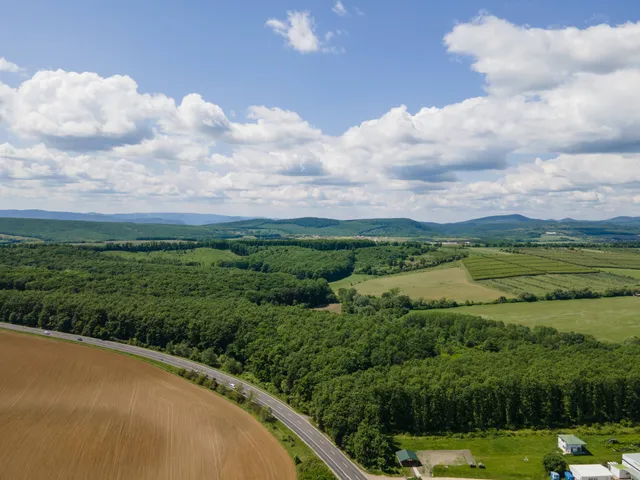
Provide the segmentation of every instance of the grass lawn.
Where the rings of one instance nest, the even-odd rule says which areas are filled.
[[[529,326],[542,325],[550,326],[562,331],[572,331],[590,334],[601,340],[618,342],[632,336],[640,336],[640,323],[639,319],[640,305],[640,298],[634,297],[615,297],[611,298],[547,301],[525,303],[482,305],[456,308],[454,313],[462,313],[475,315],[511,323],[515,323]]]
[[[483,286],[472,281],[465,269],[457,262],[453,264],[447,264],[447,268],[442,269],[443,265],[435,268],[382,277],[376,277],[353,286],[362,294],[380,295],[396,287],[401,293],[413,298],[439,299],[444,297],[458,301],[490,301],[509,294]]]
[[[166,259],[177,260],[183,263],[195,262],[199,262],[201,266],[208,267],[222,259],[226,260],[238,258],[237,255],[228,250],[222,250],[207,248],[199,248],[190,250],[164,251],[140,252],[121,252],[113,251],[105,252],[105,254],[119,256],[123,258],[139,260],[150,260],[162,258]]]
[[[640,279],[640,270],[636,269],[629,269],[609,268],[601,268],[600,270],[604,271],[608,273],[635,278],[636,279]]]
[[[484,438],[424,437],[396,436],[394,440],[403,448],[414,450],[457,450],[470,449],[476,462],[483,462],[487,469],[472,468],[465,466],[435,467],[433,476],[448,477],[485,478],[497,480],[523,480],[527,479],[542,480],[548,477],[543,470],[542,459],[546,454],[557,451],[557,433],[549,431],[534,432],[524,431],[506,435],[497,435]],[[574,433],[586,442],[591,455],[565,457],[567,464],[604,463],[611,461],[621,462],[622,453],[614,451],[606,442],[610,438],[614,437],[623,443],[640,443],[640,433],[633,433],[633,429],[623,429],[631,433],[587,433],[564,431],[558,433]]]

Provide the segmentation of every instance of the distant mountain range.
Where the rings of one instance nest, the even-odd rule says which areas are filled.
[[[436,239],[455,238],[528,241],[537,239],[544,235],[560,239],[575,238],[586,239],[595,238],[603,240],[640,240],[640,217],[617,217],[611,220],[596,221],[560,220],[548,220],[534,219],[518,214],[483,217],[462,222],[446,223],[422,222],[404,218],[380,219],[338,220],[310,217],[282,220],[256,219],[215,225],[215,230],[231,233],[250,235],[307,235],[330,236],[405,237],[416,237]]]
[[[213,214],[181,213],[140,213],[118,214],[83,213],[50,211],[42,210],[0,210],[0,217],[9,218],[24,218],[58,220],[68,220],[102,222],[126,222],[142,224],[147,224],[198,225],[204,225],[245,220],[254,217],[229,216]]]
[[[522,215],[505,215],[485,217],[461,222],[447,223],[420,222],[405,218],[338,220],[326,218],[307,217],[290,219],[268,219],[262,218],[244,219],[219,215],[167,213],[123,214],[81,214],[66,212],[50,212],[38,210],[0,210],[0,234],[7,236],[38,238],[46,241],[73,242],[124,240],[234,238],[248,236],[275,238],[291,236],[318,237],[402,237],[441,241],[451,239],[461,240],[508,241],[640,241],[640,217],[618,217],[601,221],[583,221],[571,219],[553,220],[532,219]]]

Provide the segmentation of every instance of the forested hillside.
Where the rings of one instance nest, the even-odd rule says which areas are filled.
[[[13,218],[0,218],[0,233],[35,238],[52,242],[99,242],[115,240],[149,240],[192,239],[207,238],[212,236],[208,227],[155,224],[146,224],[107,222],[61,220]]]
[[[258,219],[196,226],[163,224],[153,224],[153,218],[136,219],[146,223],[122,223],[131,220],[127,215],[113,218],[108,222],[91,221],[47,220],[28,218],[0,218],[0,234],[28,237],[54,242],[93,242],[117,240],[143,240],[160,239],[169,240],[253,237],[270,239],[288,237],[392,237],[439,241],[449,239],[470,240],[497,243],[521,243],[539,240],[549,230],[555,231],[550,241],[576,241],[623,242],[640,241],[640,223],[635,219],[619,219],[614,222],[604,221],[572,221],[538,220],[516,215],[489,217],[463,222],[442,224],[416,221],[404,218],[341,220],[321,218],[299,218],[282,220]],[[159,218],[158,222],[165,223],[170,220]],[[121,223],[113,222],[121,218]]]
[[[357,314],[336,315],[292,305],[314,305],[332,296],[325,280],[300,280],[289,274],[211,267],[207,269],[168,262],[140,262],[111,257],[103,252],[67,246],[0,247],[0,320],[104,338],[126,340],[199,360],[237,374],[246,372],[280,394],[298,408],[310,414],[337,443],[364,465],[383,468],[393,462],[392,449],[387,436],[396,433],[464,432],[487,428],[554,427],[622,420],[640,421],[640,342],[634,338],[621,345],[603,344],[588,336],[539,327],[533,329],[447,312],[410,312],[400,297],[388,296],[375,308],[361,308]]]

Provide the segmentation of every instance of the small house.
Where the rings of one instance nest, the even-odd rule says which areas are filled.
[[[628,471],[626,466],[619,464],[616,462],[608,462],[607,464],[611,473],[615,479],[620,480],[630,480],[631,478],[630,472]]]
[[[569,465],[570,470],[576,480],[612,480],[614,475],[605,467],[599,464],[586,464],[584,465]]]
[[[398,460],[403,467],[411,467],[420,466],[421,463],[417,455],[414,451],[404,449],[396,452],[396,456]]]
[[[558,448],[565,454],[581,454],[586,452],[586,443],[577,437],[573,435],[558,435]]]

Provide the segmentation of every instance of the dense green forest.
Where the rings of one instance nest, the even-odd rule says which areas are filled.
[[[310,415],[343,448],[365,466],[383,468],[393,463],[391,444],[386,436],[396,433],[464,432],[487,428],[556,427],[619,420],[640,421],[640,342],[632,338],[623,345],[603,344],[588,336],[541,327],[533,329],[444,312],[412,312],[402,296],[386,295],[375,308],[356,308],[357,313],[338,315],[303,308],[327,300],[332,294],[325,280],[300,280],[289,274],[213,267],[209,270],[177,264],[127,261],[94,250],[67,246],[0,247],[0,321],[125,341],[163,349],[239,374],[244,371],[284,396],[290,403]]]
[[[126,242],[122,243],[109,243],[92,247],[99,251],[151,252],[161,250],[165,251],[186,250],[200,247],[231,251],[239,255],[248,255],[256,251],[257,247],[268,246],[273,247],[294,246],[324,251],[343,250],[351,250],[382,245],[390,245],[399,246],[398,242],[375,242],[371,240],[355,239],[297,239],[293,238],[285,239],[213,239],[189,242],[185,241],[176,242],[156,241],[137,243]]]
[[[383,275],[430,267],[467,257],[468,253],[464,248],[441,248],[436,245],[413,242],[375,242],[368,240],[340,239],[291,239],[271,240],[235,239],[233,240],[210,240],[195,242],[159,242],[110,244],[92,247],[97,251],[149,252],[162,250],[170,252],[204,247],[231,251],[242,258],[221,260],[217,266],[266,272],[280,272],[289,273],[301,279],[308,278],[323,278],[329,281],[335,281],[346,277],[354,273],[366,273]]]
[[[387,245],[365,248],[361,248],[356,251],[354,273],[376,275],[386,275],[435,266],[444,263],[465,258],[468,254],[464,249],[441,249],[432,245],[421,243],[405,243],[407,244]]]
[[[289,247],[275,247],[261,248],[247,256],[236,259],[219,261],[218,265],[222,267],[230,267],[265,272],[278,272],[289,273],[300,279],[311,278],[323,278],[329,281],[334,281],[349,276],[353,271],[355,256],[352,250],[341,250],[321,251],[300,247],[293,246]]]
[[[237,269],[213,268],[204,270],[163,260],[156,262],[135,262],[108,256],[91,250],[68,246],[0,247],[0,289],[55,291],[70,293],[80,293],[142,295],[159,297],[186,296],[212,298],[241,297],[256,303],[266,303],[291,305],[300,304],[311,306],[323,305],[333,300],[334,296],[325,280],[299,280],[291,275],[279,273],[268,274]]]

